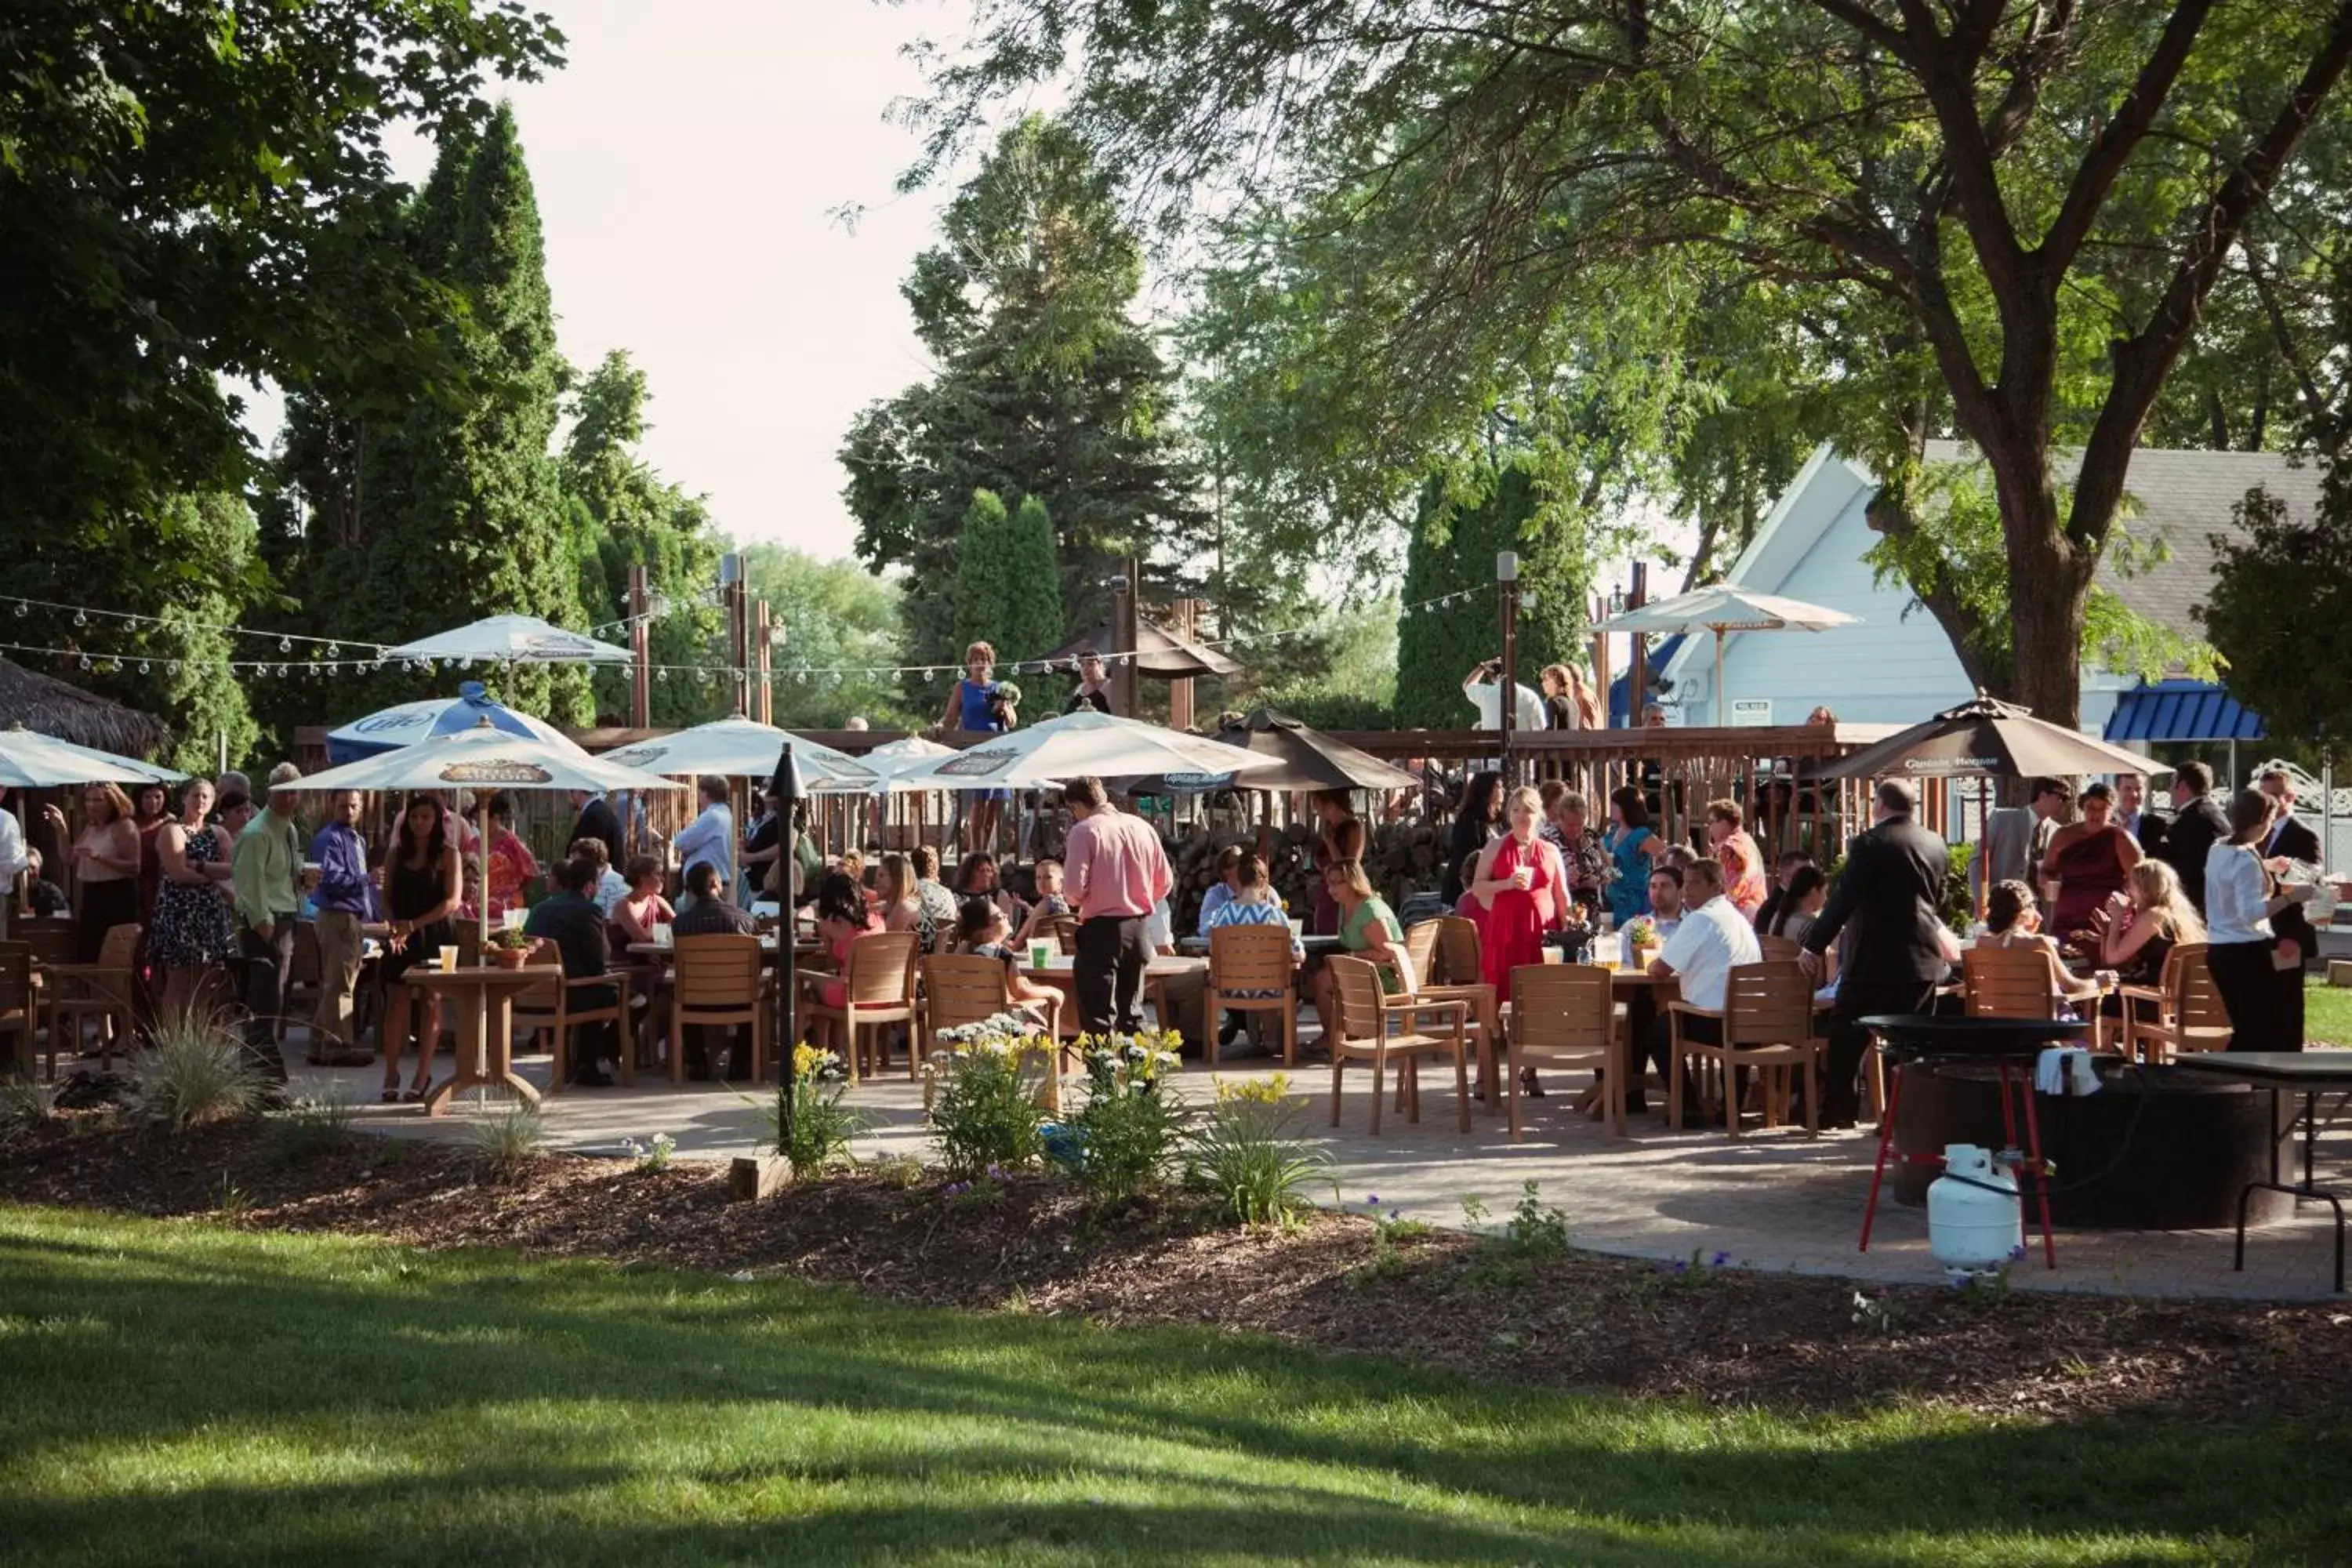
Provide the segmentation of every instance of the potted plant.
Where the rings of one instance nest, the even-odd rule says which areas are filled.
[[[1649,916],[1636,916],[1627,923],[1625,930],[1636,967],[1645,968],[1656,956],[1661,944],[1654,920]]]
[[[538,945],[539,939],[527,935],[520,928],[507,928],[493,931],[488,937],[486,951],[493,963],[499,967],[510,969],[522,967]]]

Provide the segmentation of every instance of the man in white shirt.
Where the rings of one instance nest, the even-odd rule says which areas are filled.
[[[1485,731],[1500,731],[1502,687],[1499,658],[1482,662],[1465,677],[1462,689],[1479,715],[1475,728]],[[1540,693],[1516,680],[1511,687],[1514,696],[1513,722],[1515,730],[1523,732],[1545,730],[1546,718]]]
[[[690,875],[696,865],[709,863],[719,870],[724,886],[735,885],[735,838],[726,779],[716,775],[704,775],[698,782],[702,811],[677,837],[675,843],[680,861],[681,884],[690,887]],[[690,892],[680,897],[681,908],[692,901]]]
[[[5,805],[6,790],[0,788],[0,902],[13,897],[19,879],[31,865],[21,824],[13,811]],[[5,910],[0,910],[0,920],[5,920]]]
[[[1685,868],[1683,889],[1686,907],[1681,921],[1649,970],[1654,977],[1677,981],[1680,1000],[1691,1006],[1720,1014],[1725,1005],[1728,975],[1733,967],[1761,962],[1760,947],[1752,925],[1724,895],[1724,873],[1720,862],[1702,858]],[[1670,1083],[1671,1018],[1663,1011],[1650,1026],[1647,1056],[1663,1079]],[[1718,1044],[1722,1037],[1719,1019],[1685,1016],[1681,1029],[1685,1039]]]

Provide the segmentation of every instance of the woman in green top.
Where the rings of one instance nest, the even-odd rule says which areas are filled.
[[[1326,886],[1340,912],[1340,942],[1349,954],[1360,956],[1377,965],[1384,993],[1396,995],[1412,990],[1414,984],[1410,961],[1402,947],[1403,931],[1394,912],[1375,893],[1360,860],[1349,859],[1330,863],[1324,871]],[[1310,980],[1310,1000],[1328,1026],[1336,1015],[1330,970],[1326,965],[1314,971]]]

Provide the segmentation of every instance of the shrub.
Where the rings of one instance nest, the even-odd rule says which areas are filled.
[[[1179,1061],[1173,1033],[1082,1037],[1079,1042],[1087,1069],[1086,1102],[1069,1124],[1076,1143],[1076,1173],[1090,1198],[1099,1205],[1124,1202],[1158,1184],[1181,1130],[1185,1117],[1181,1107],[1159,1091],[1161,1075]]]
[[[208,1123],[250,1114],[261,1106],[268,1087],[244,1051],[241,1040],[221,1018],[184,1009],[158,1016],[150,1029],[150,1045],[131,1065],[132,1089],[129,1103],[134,1114],[176,1131]]]
[[[543,1117],[535,1110],[519,1104],[496,1116],[474,1123],[468,1134],[478,1163],[486,1174],[497,1180],[509,1179],[520,1173],[544,1148],[546,1136]]]
[[[941,1146],[943,1163],[951,1176],[972,1178],[994,1165],[1008,1170],[1034,1165],[1043,1148],[1043,1116],[1035,1099],[1044,1076],[1036,1066],[1050,1056],[1052,1047],[1034,1024],[1020,1015],[1003,1014],[980,1024],[940,1031],[925,1069],[934,1087],[929,1118]]]
[[[344,1088],[336,1083],[324,1097],[307,1097],[292,1103],[270,1120],[270,1142],[280,1157],[293,1163],[348,1147],[352,1142],[355,1108]]]
[[[804,1045],[794,1047],[789,1080],[780,1086],[774,1101],[770,1131],[777,1152],[788,1161],[796,1178],[814,1173],[829,1164],[848,1160],[848,1143],[865,1129],[864,1120],[843,1105],[845,1070],[838,1054]]]
[[[55,1115],[58,1086],[27,1078],[0,1079],[0,1144],[5,1144],[47,1124]]]
[[[1327,1177],[1331,1163],[1328,1152],[1293,1135],[1299,1105],[1288,1097],[1287,1075],[1277,1074],[1271,1079],[1218,1083],[1215,1102],[1189,1142],[1186,1156],[1189,1181],[1210,1191],[1238,1224],[1247,1226],[1288,1225],[1309,1205],[1305,1194],[1310,1184]]]

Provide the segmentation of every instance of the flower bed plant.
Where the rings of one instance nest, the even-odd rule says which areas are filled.
[[[1031,1018],[1008,1012],[976,1024],[940,1031],[924,1069],[931,1083],[929,1119],[940,1143],[943,1163],[950,1177],[969,1179],[994,1166],[1009,1170],[1026,1168],[1037,1161],[1043,1150],[1044,1114],[1037,1097],[1050,1067],[1053,1043]]]

